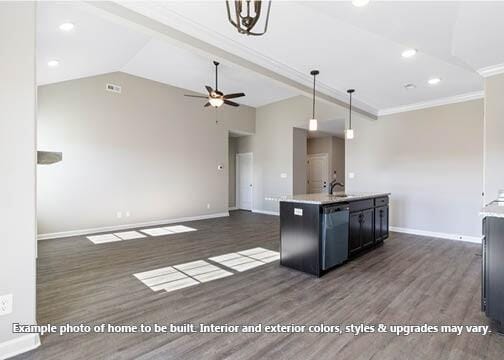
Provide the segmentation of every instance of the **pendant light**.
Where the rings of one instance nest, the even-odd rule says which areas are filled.
[[[349,106],[349,126],[347,130],[345,132],[345,138],[349,140],[354,138],[354,131],[352,128],[352,94],[356,91],[353,89],[348,89],[347,92],[348,93],[350,97]]]
[[[319,71],[317,70],[313,70],[309,73],[313,76],[313,94],[312,113],[312,117],[309,121],[309,131],[317,131],[318,127],[318,122],[316,118],[315,117],[315,91],[316,77],[319,73]]]
[[[271,5],[271,0],[266,1],[256,0],[236,0],[234,1],[226,0],[227,13],[229,22],[236,28],[239,33],[249,35],[260,36],[266,33],[268,27]],[[260,15],[266,11],[265,20],[260,22],[263,23],[263,28],[258,31],[253,31],[255,27],[259,24]]]

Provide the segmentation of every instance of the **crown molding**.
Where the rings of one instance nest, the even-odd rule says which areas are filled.
[[[475,91],[477,92],[472,92],[449,97],[442,98],[429,101],[416,103],[403,106],[385,109],[378,111],[378,116],[382,116],[405,112],[423,109],[439,106],[452,104],[474,100],[484,98],[484,91]]]
[[[484,77],[488,77],[504,73],[504,63],[500,63],[502,64],[498,64],[485,67],[481,68],[477,70],[478,74],[479,74]]]

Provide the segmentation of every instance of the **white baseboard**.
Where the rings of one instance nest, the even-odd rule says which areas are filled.
[[[278,216],[280,215],[279,212],[269,211],[257,209],[252,209],[253,214],[254,213],[258,213],[262,214]]]
[[[6,359],[26,352],[34,349],[40,346],[40,338],[38,334],[26,334],[10,340],[0,343],[0,359]]]
[[[229,211],[239,210],[239,208],[237,207],[229,207],[228,210]]]
[[[482,237],[477,237],[461,235],[445,233],[434,232],[405,228],[390,226],[390,231],[403,233],[416,235],[432,237],[452,240],[468,242],[481,244],[482,240]]]
[[[124,230],[141,227],[154,226],[167,224],[181,222],[209,219],[229,216],[229,212],[221,212],[223,213],[218,213],[187,217],[159,220],[147,222],[111,226],[96,228],[92,228],[62,232],[41,234],[38,235],[38,240],[45,240],[65,237],[87,235],[97,233],[115,231]]]

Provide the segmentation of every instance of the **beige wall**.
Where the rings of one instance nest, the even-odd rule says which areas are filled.
[[[339,137],[333,136],[332,139],[332,164],[331,175],[330,179],[334,179],[334,176],[336,176],[337,181],[344,184],[345,180],[345,140]],[[344,190],[345,188],[337,187],[334,189],[340,190]]]
[[[504,74],[494,76],[490,77],[485,80],[485,190],[485,203],[488,203],[496,199],[498,190],[504,188],[504,169],[503,165],[504,153],[504,141],[503,137],[504,133]]]
[[[471,101],[380,117],[377,121],[365,122],[358,120],[354,123],[355,139],[347,142],[346,150],[347,192],[366,191],[380,191],[391,192],[391,226],[426,231],[477,237],[481,235],[481,223],[478,213],[482,204],[483,146],[483,100]],[[352,171],[355,175],[354,180],[348,177]]]
[[[303,194],[307,193],[307,149],[308,141],[307,137],[308,133],[307,130],[297,128],[293,128],[293,194]]]
[[[39,87],[39,149],[63,151],[63,162],[51,166],[39,167],[38,202],[40,234],[53,233],[227,212],[229,203],[228,134],[229,130],[253,133],[255,129],[255,109],[244,106],[237,108],[224,106],[218,110],[218,124],[214,108],[203,108],[203,102],[184,97],[185,90],[122,73],[114,73]],[[122,93],[118,94],[104,91],[106,82],[122,85]],[[115,216],[118,211],[123,213],[122,219]],[[217,170],[218,165],[224,165],[224,170]],[[126,210],[130,212],[130,217],[125,217]]]
[[[37,344],[38,336],[34,334],[12,334],[12,323],[31,324],[36,323],[35,309],[36,305],[36,220],[35,195],[36,173],[35,70],[35,5],[31,2],[20,2],[16,3],[0,2],[0,153],[0,217],[1,221],[0,236],[2,247],[0,254],[0,295],[13,294],[13,313],[0,316],[0,359],[14,354],[9,352],[15,350],[28,350]],[[15,343],[5,343],[14,339]]]
[[[311,99],[303,96],[298,96],[264,106],[256,109],[256,133],[251,138],[251,144],[254,154],[254,181],[256,185],[254,189],[254,209],[265,211],[278,212],[278,201],[280,197],[293,194],[293,153],[293,128],[305,126],[311,117]],[[339,106],[322,102],[317,102],[317,118],[322,121],[326,121],[341,118],[347,111]],[[282,177],[283,173],[287,177]]]
[[[325,137],[309,138],[308,141],[308,145],[307,150],[308,154],[313,154],[328,153],[328,176],[329,182],[333,180],[335,175],[339,183],[344,183],[345,179],[345,140],[334,136],[323,136]],[[341,191],[345,189],[338,186],[334,190]]]

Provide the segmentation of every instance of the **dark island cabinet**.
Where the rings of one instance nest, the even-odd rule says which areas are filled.
[[[381,243],[389,237],[389,198],[388,197],[379,197],[369,200],[357,201],[350,204],[349,233],[349,248],[348,252],[349,258],[354,257],[362,251]]]
[[[349,255],[351,256],[357,253],[362,249],[361,242],[361,218],[362,212],[356,212],[354,213],[350,213],[349,222],[349,245],[348,247],[349,251]]]
[[[364,210],[350,213],[349,232],[349,255],[351,256],[374,244],[374,208]]]
[[[388,206],[382,206],[375,209],[375,242],[381,242],[389,236],[389,210]]]

